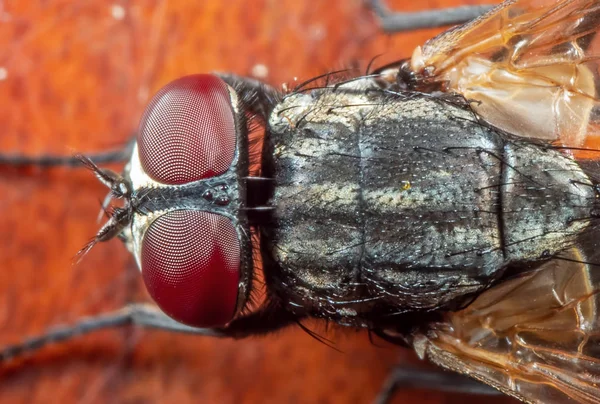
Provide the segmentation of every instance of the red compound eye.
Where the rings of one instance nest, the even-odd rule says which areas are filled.
[[[179,210],[166,213],[155,220],[146,231],[142,244],[141,257],[142,275],[148,291],[160,308],[173,319],[188,325],[198,327],[208,327],[221,326],[230,321],[235,313],[240,275],[240,245],[236,231],[230,220],[223,216],[206,212],[189,210]]]
[[[214,75],[192,75],[177,79],[163,87],[152,99],[147,107],[141,120],[137,138],[141,163],[147,174],[156,181],[167,184],[182,184],[222,174],[229,168],[234,157],[236,145],[236,127],[229,94],[226,84]]]

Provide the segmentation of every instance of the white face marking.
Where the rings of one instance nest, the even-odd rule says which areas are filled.
[[[139,151],[137,142],[134,147],[131,159],[126,170],[129,169],[129,177],[134,191],[138,190],[143,187],[162,188],[170,186],[156,181],[149,177],[146,173],[141,165],[141,161],[139,157]]]
[[[125,240],[125,244],[128,249],[134,256],[139,269],[141,270],[141,245],[145,232],[153,221],[159,216],[167,212],[165,211],[157,211],[150,214],[142,215],[134,212],[131,223],[123,233]],[[125,168],[125,174],[128,174],[131,182],[133,194],[141,188],[163,188],[170,187],[170,185],[159,183],[148,176],[141,165],[137,142],[134,147],[131,159]]]
[[[157,211],[146,215],[134,214],[131,224],[127,229],[127,235],[131,237],[126,244],[127,248],[134,256],[139,269],[141,272],[141,248],[143,237],[146,231],[155,219],[167,212],[166,210],[164,211]]]

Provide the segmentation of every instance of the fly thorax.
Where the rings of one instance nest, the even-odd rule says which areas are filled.
[[[570,159],[555,151],[536,146],[510,142],[503,134],[482,124],[470,111],[433,98],[404,94],[391,95],[376,91],[366,92],[345,91],[336,88],[289,96],[275,109],[269,122],[269,139],[272,161],[265,157],[277,181],[273,204],[276,208],[276,225],[267,231],[268,239],[263,245],[263,260],[273,284],[296,311],[305,311],[344,322],[365,323],[361,313],[372,316],[435,308],[448,305],[490,285],[513,262],[534,260],[545,254],[555,254],[572,242],[585,226],[583,218],[589,217],[591,190],[590,186],[576,185],[571,180],[590,183],[587,177]],[[348,318],[344,309],[356,314]]]

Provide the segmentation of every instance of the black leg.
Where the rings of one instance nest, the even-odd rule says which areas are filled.
[[[76,337],[100,330],[132,325],[153,329],[157,329],[180,333],[185,333],[218,338],[242,338],[253,335],[259,335],[280,329],[295,322],[296,317],[282,309],[275,303],[267,303],[260,309],[253,313],[241,317],[233,321],[227,328],[219,329],[197,328],[186,326],[171,319],[153,306],[145,304],[134,304],[117,311],[85,318],[74,324],[51,329],[41,335],[26,339],[19,343],[0,348],[0,363],[37,351],[47,345],[67,341]]]
[[[475,380],[459,374],[441,370],[411,367],[409,366],[397,366],[392,372],[384,384],[381,391],[375,400],[375,404],[385,404],[390,402],[395,393],[401,389],[420,389],[432,391],[478,395],[487,396],[501,396],[502,393],[490,387]]]
[[[66,341],[78,336],[84,335],[98,330],[114,328],[129,325],[139,325],[143,327],[161,329],[177,332],[214,336],[219,336],[215,331],[204,329],[197,329],[179,324],[165,315],[157,309],[149,305],[135,304],[120,310],[96,316],[85,318],[74,324],[54,328],[41,335],[26,339],[19,343],[0,348],[0,362],[4,362],[28,353],[34,352],[50,344]]]
[[[466,6],[451,8],[438,9],[415,12],[390,12],[384,3],[384,0],[367,0],[367,5],[373,10],[380,20],[380,24],[383,30],[388,33],[413,30],[417,29],[438,27],[465,23],[482,15],[494,7],[490,5],[472,6]]]
[[[81,167],[84,165],[78,156],[66,156],[44,155],[35,157],[15,154],[0,154],[0,166],[28,166],[51,167]],[[135,143],[135,136],[121,149],[86,155],[90,159],[98,164],[115,163],[122,163],[129,160]]]

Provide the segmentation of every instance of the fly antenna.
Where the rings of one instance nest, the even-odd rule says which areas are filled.
[[[84,256],[98,243],[107,241],[119,235],[123,229],[129,222],[131,218],[131,211],[128,209],[114,208],[110,207],[104,211],[110,216],[108,221],[102,226],[93,239],[92,239],[82,248],[78,252],[75,256],[75,263],[79,263]]]
[[[73,265],[77,265],[81,262],[83,258],[97,243],[98,242],[97,237],[94,237],[85,244],[76,254],[73,259]]]
[[[83,165],[92,171],[100,182],[101,182],[111,190],[109,196],[120,199],[131,195],[131,184],[120,175],[109,169],[103,169],[97,166],[94,161],[88,157],[80,154],[74,156],[79,159]],[[104,202],[107,204],[106,198]],[[111,200],[107,197],[109,201]]]
[[[81,164],[93,172],[99,181],[103,183],[107,187],[112,189],[113,185],[120,177],[119,175],[115,173],[111,170],[99,168],[90,158],[81,154],[78,154],[74,157],[81,161]]]

